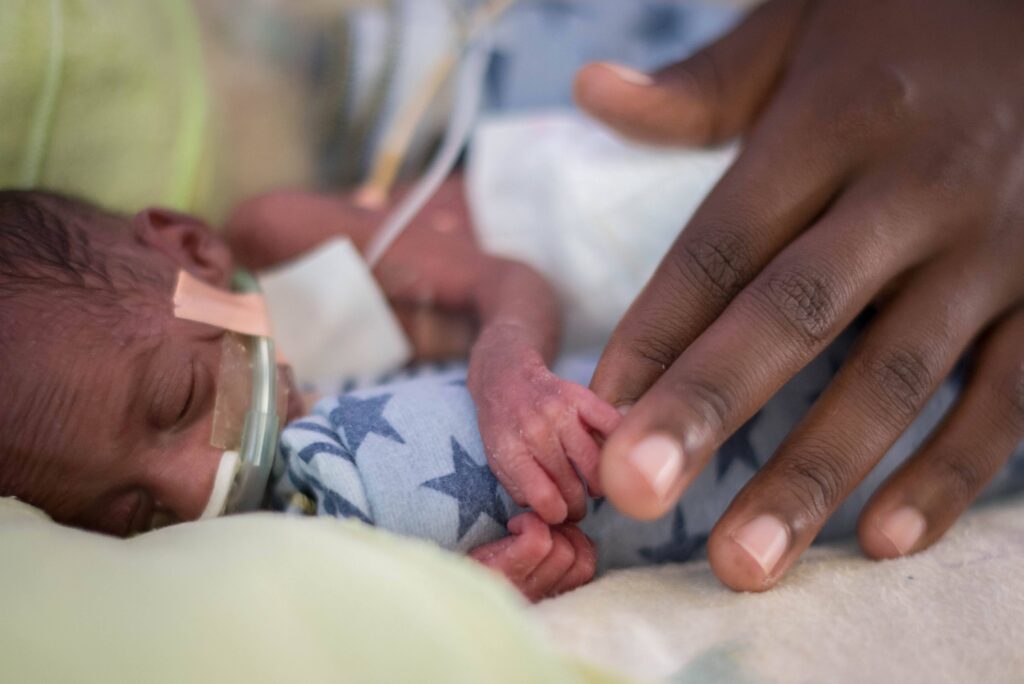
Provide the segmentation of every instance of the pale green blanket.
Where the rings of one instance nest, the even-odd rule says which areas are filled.
[[[183,209],[194,209],[205,200],[203,173],[206,128],[208,112],[198,27],[188,0],[2,0],[0,10],[0,187],[42,187],[78,195],[113,209],[131,212],[152,203]]]
[[[325,518],[294,518],[276,514],[256,514],[176,526],[126,541],[57,526],[36,510],[12,499],[0,499],[0,682],[395,682],[538,683],[611,682],[600,674],[573,666],[553,653],[537,626],[528,620],[513,592],[464,559],[356,524]]]

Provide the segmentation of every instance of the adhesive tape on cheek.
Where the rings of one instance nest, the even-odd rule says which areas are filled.
[[[238,294],[214,287],[200,280],[183,270],[179,274],[173,300],[175,317],[209,325],[245,335],[271,337],[271,332],[266,303],[262,296],[254,293]]]
[[[240,467],[240,458],[238,453],[233,451],[225,451],[222,456],[214,481],[210,498],[199,519],[204,520],[219,517],[224,513],[232,486]]]

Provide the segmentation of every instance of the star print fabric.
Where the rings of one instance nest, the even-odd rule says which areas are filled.
[[[319,515],[355,518],[399,534],[433,541],[446,549],[463,552],[506,536],[507,519],[523,511],[510,498],[489,470],[477,426],[474,404],[465,385],[465,366],[423,368],[319,402],[311,415],[289,426],[282,435],[281,448],[288,475],[278,485],[278,495],[294,489],[315,501]],[[639,522],[620,515],[613,506],[600,500],[591,502],[589,514],[579,527],[598,545],[598,569],[684,561],[701,556],[712,525],[759,466],[766,461],[828,383],[852,343],[854,332],[849,332],[779,392],[754,418],[725,443],[676,509],[657,522]],[[880,465],[838,510],[819,538],[833,539],[854,534],[858,513],[876,487],[919,446],[952,403],[960,380],[957,372],[935,396],[909,432],[900,439]],[[561,377],[586,385],[595,366],[596,355],[566,359],[554,369]],[[1011,465],[990,487],[990,493],[1024,487],[1024,444]]]

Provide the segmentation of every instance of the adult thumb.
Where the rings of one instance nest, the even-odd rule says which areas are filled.
[[[788,53],[808,0],[773,0],[756,9],[729,33],[682,62],[648,75],[613,63],[593,63],[582,68],[575,78],[574,97],[582,109],[626,137],[649,143],[695,146],[712,145],[731,138],[743,131],[756,115],[773,91],[784,69]]]

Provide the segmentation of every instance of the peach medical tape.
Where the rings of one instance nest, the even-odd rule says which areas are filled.
[[[271,337],[270,320],[265,299],[260,293],[235,293],[220,289],[203,282],[182,269],[179,274],[173,298],[174,314],[177,318],[202,323],[240,334],[258,337]]]
[[[225,331],[222,341],[210,444],[222,452],[209,499],[200,519],[259,508],[276,455],[277,439],[287,401],[288,384],[281,379],[283,360],[279,357],[271,336],[271,327],[266,302],[253,277],[243,273],[236,274],[236,283],[243,292],[231,292],[208,285],[185,271],[180,271],[173,298],[173,311],[177,318],[214,326]]]

